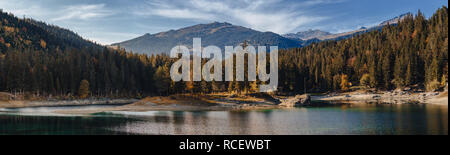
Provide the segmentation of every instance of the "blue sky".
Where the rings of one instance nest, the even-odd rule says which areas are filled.
[[[411,12],[416,13],[419,9],[429,18],[439,7],[448,6],[448,0],[170,0],[52,0],[0,0],[0,8],[7,12],[11,12],[20,17],[25,16],[73,30],[84,37],[102,44],[109,44],[134,38],[147,33],[155,33],[203,23],[220,22],[227,22],[261,31],[270,31],[281,34],[302,31],[310,29],[318,29],[335,33],[349,31],[365,26],[371,26],[404,13]]]

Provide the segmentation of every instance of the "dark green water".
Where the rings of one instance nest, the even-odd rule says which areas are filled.
[[[136,134],[199,134],[203,135],[216,134],[234,135],[249,134],[265,135],[269,134],[282,135],[332,135],[336,134],[377,135],[448,135],[448,107],[429,105],[392,105],[358,104],[327,107],[307,108],[300,108],[285,110],[274,110],[243,112],[212,111],[196,112],[165,111],[159,112],[109,112],[86,116],[64,116],[51,114],[52,108],[0,109],[0,135],[62,135],[71,135]],[[81,108],[98,108],[94,106]]]

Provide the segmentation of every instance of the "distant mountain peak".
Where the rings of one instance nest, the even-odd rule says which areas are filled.
[[[407,13],[405,13],[391,19],[385,21],[379,24],[379,26],[383,26],[388,25],[396,24],[398,23],[407,17],[408,16],[413,14],[409,12]]]
[[[225,22],[220,22],[216,21],[212,23],[208,23],[211,24],[224,25],[233,25],[231,23]],[[207,23],[206,25],[208,25]]]
[[[152,34],[148,34],[126,41],[114,44],[111,46],[119,46],[124,48],[129,51],[140,53],[153,54],[167,53],[170,52],[171,48],[179,45],[183,45],[191,49],[193,38],[202,38],[202,46],[207,47],[205,46],[214,45],[223,48],[226,46],[236,46],[246,41],[251,45],[272,46],[279,46],[280,49],[286,48],[301,47],[303,42],[296,39],[289,39],[272,32],[261,32],[248,28],[231,24],[226,22],[215,22],[207,24],[200,24],[174,30]]]
[[[284,37],[294,39],[299,39],[303,40],[307,42],[317,42],[317,40],[337,40],[349,38],[357,34],[360,34],[365,33],[370,31],[379,30],[383,27],[387,25],[392,25],[397,24],[404,19],[409,16],[413,14],[411,13],[405,13],[398,16],[388,20],[384,21],[377,25],[372,27],[361,27],[358,29],[352,31],[335,34],[319,30],[313,30],[311,29],[307,31],[304,31],[296,33],[292,33],[283,35]]]
[[[303,31],[295,33],[291,33],[283,35],[285,37],[295,39],[308,40],[316,38],[319,38],[325,36],[333,34],[325,31],[322,31],[317,29],[313,30],[314,29],[310,29],[307,31]]]

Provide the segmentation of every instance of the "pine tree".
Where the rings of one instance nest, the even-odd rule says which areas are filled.
[[[170,77],[167,66],[165,65],[158,67],[154,75],[154,81],[157,81],[155,85],[156,85],[157,91],[161,96],[163,94],[168,95],[169,93],[170,82]]]
[[[390,88],[391,90],[391,60],[390,56],[391,58],[390,52],[388,55],[387,53],[383,60],[382,68],[383,78],[384,88],[389,90]]]
[[[403,59],[400,57],[399,56],[396,60],[394,71],[394,82],[397,88],[403,88],[405,85],[404,74],[405,76],[404,72]]]
[[[413,73],[412,69],[413,70],[411,66],[411,63],[408,63],[406,71],[405,80],[405,85],[408,86],[413,84],[413,79],[414,77],[412,71]]]
[[[439,61],[437,57],[435,56],[434,56],[429,67],[428,68],[426,74],[426,83],[435,82],[439,77]]]
[[[369,86],[372,88],[376,88],[378,84],[377,79],[376,65],[374,61],[375,60],[372,60],[369,66],[370,66],[369,69]],[[372,59],[374,59],[373,57]]]

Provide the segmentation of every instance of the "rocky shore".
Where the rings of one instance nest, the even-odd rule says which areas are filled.
[[[321,101],[349,101],[366,103],[369,102],[383,103],[396,104],[419,103],[425,104],[429,104],[448,105],[448,92],[417,92],[396,90],[396,91],[371,92],[361,92],[355,91],[357,92],[339,93],[333,93],[325,95],[316,96],[312,96],[312,100]]]
[[[286,107],[295,107],[308,106],[312,105],[311,98],[311,96],[307,94],[303,95],[296,95],[295,97],[291,97],[283,99],[280,99],[281,103],[279,106]]]

